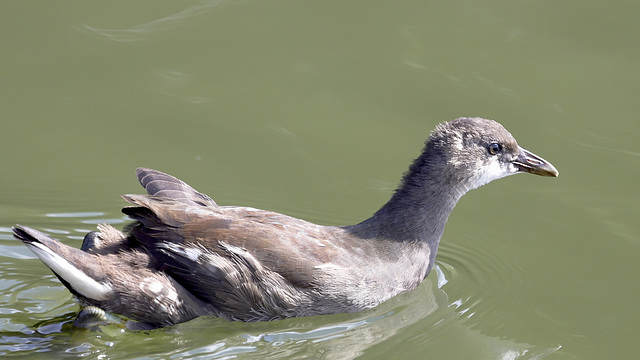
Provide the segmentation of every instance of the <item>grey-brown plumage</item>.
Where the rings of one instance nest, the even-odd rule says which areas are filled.
[[[521,172],[557,177],[558,173],[551,164],[518,146],[514,138],[497,122],[479,118],[460,118],[438,126],[430,136],[421,154],[413,163],[389,202],[370,218],[356,225],[342,227],[318,225],[278,213],[245,207],[221,206],[180,180],[156,170],[140,168],[136,174],[149,195],[126,195],[122,197],[132,205],[122,210],[135,221],[124,234],[108,225],[101,225],[97,231],[86,235],[82,250],[71,248],[33,229],[16,225],[14,232],[63,282],[84,306],[94,306],[155,327],[174,324],[205,315],[245,321],[273,320],[289,317],[360,311],[374,306],[399,293],[413,289],[424,279],[433,266],[439,242],[449,215],[460,197],[468,191],[498,178]]]

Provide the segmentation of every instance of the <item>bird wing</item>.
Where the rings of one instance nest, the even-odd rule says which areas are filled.
[[[136,171],[137,177],[140,183],[145,189],[149,195],[163,197],[175,200],[190,205],[197,205],[209,207],[215,207],[218,205],[208,195],[200,193],[181,180],[162,172],[156,170],[145,168],[138,168]]]
[[[258,261],[263,267],[280,275],[294,286],[302,288],[313,288],[314,268],[331,260],[331,251],[314,251],[313,247],[326,247],[337,228],[320,226],[298,219],[272,212],[242,207],[211,207],[189,204],[164,197],[144,195],[126,195],[122,197],[135,206],[123,208],[123,212],[138,222],[130,228],[129,234],[142,244],[159,263],[170,261],[166,256],[166,248],[157,246],[161,243],[171,243],[208,251],[229,258],[233,257],[226,249],[227,245],[242,249]]]

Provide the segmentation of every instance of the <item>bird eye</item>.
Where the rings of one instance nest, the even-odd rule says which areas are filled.
[[[491,155],[495,155],[499,153],[502,149],[502,147],[500,144],[496,143],[492,143],[488,146],[488,150]]]

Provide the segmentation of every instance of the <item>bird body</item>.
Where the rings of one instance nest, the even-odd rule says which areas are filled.
[[[155,170],[141,168],[137,170],[138,178],[148,195],[123,195],[124,199],[132,205],[122,210],[135,221],[123,233],[108,225],[100,225],[98,231],[87,235],[80,250],[61,243],[36,230],[16,225],[14,232],[54,273],[84,306],[96,307],[154,327],[171,325],[202,316],[214,316],[232,320],[257,321],[365,310],[417,286],[433,267],[438,246],[449,215],[462,195],[468,191],[498,178],[521,172],[557,177],[558,171],[546,161],[519,147],[511,135],[497,122],[479,118],[461,118],[438,126],[427,141],[422,153],[412,164],[392,198],[369,219],[352,226],[323,226],[278,213],[246,207],[222,206],[177,178]]]

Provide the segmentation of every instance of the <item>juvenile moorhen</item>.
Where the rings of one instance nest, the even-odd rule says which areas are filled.
[[[373,307],[398,294],[415,288],[431,270],[448,217],[459,199],[468,191],[508,175],[524,172],[545,176],[558,176],[558,172],[550,163],[519,146],[511,134],[495,121],[479,118],[460,118],[438,125],[430,135],[421,154],[409,168],[391,199],[369,219],[352,226],[322,226],[278,213],[245,207],[218,205],[208,196],[197,191],[177,178],[155,170],[139,168],[136,176],[149,195],[123,195],[124,199],[133,205],[122,210],[135,221],[122,232],[108,225],[99,225],[98,231],[87,234],[81,249],[70,247],[36,230],[18,225],[13,229],[15,237],[23,241],[54,273],[84,306],[90,307],[89,316],[100,311],[119,314],[151,328],[171,325],[202,316],[215,316],[231,320],[258,321],[344,312],[354,312]]]

